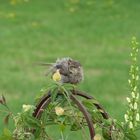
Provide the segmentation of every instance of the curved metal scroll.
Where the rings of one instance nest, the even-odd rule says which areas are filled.
[[[93,97],[88,95],[84,92],[77,90],[72,90],[72,92],[75,96],[76,95],[83,97],[87,99],[94,99],[97,100]],[[109,119],[109,115],[108,114],[100,104],[94,103],[93,103],[99,111],[102,110],[102,112],[101,113],[104,119]]]
[[[85,93],[81,91],[75,90],[71,90],[71,92],[70,99],[77,105],[79,109],[83,114],[86,120],[89,130],[91,140],[94,140],[95,132],[91,116],[90,115],[82,103],[79,101],[77,101],[79,100],[75,97],[78,96],[88,99],[94,99],[93,97],[88,95]],[[47,107],[51,101],[51,92],[49,91],[45,96],[41,98],[40,102],[36,105],[36,108],[33,114],[33,116],[39,119],[40,118],[42,114],[44,109],[47,108]],[[98,104],[94,103],[94,104],[98,110],[102,110],[102,112],[101,113],[104,118],[104,119],[108,119],[109,117],[107,113],[100,104]]]
[[[92,119],[90,115],[87,111],[86,108],[82,105],[83,104],[79,102],[74,95],[71,95],[70,97],[74,103],[78,106],[79,109],[83,114],[84,115],[87,122],[90,134],[90,136],[91,140],[93,140],[94,136],[95,136],[95,132],[93,124]]]

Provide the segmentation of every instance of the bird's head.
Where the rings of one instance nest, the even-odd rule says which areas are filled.
[[[81,68],[81,64],[77,61],[71,60],[68,62],[69,72],[75,74],[79,72]]]

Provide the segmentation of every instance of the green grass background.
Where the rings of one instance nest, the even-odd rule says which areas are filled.
[[[97,98],[108,112],[112,116],[117,119],[123,120],[123,115],[126,110],[126,96],[129,96],[129,89],[127,81],[129,77],[128,72],[129,72],[130,60],[129,56],[130,52],[130,44],[132,36],[136,36],[139,42],[140,40],[140,0],[69,0],[28,0],[28,2],[22,1],[14,5],[11,5],[9,0],[0,0],[0,94],[4,94],[10,107],[14,112],[18,112],[21,110],[22,104],[32,104],[36,95],[42,87],[47,86],[48,82],[46,78],[43,74],[47,69],[38,66],[32,65],[36,62],[53,62],[58,58],[69,56],[80,61],[83,65],[85,76],[84,82],[79,85],[80,88]],[[0,132],[3,127],[2,121],[2,117],[0,117]]]

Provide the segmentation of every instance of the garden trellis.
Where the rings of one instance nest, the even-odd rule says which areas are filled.
[[[93,122],[91,116],[85,107],[76,97],[76,96],[80,96],[86,99],[90,100],[94,99],[92,100],[96,100],[91,96],[90,96],[85,93],[81,91],[76,90],[72,90],[68,93],[71,93],[68,95],[65,93],[63,94],[66,94],[66,96],[71,96],[70,97],[70,98],[74,104],[76,104],[78,108],[83,114],[86,120],[89,130],[91,140],[93,140],[95,135],[95,131]],[[42,114],[44,109],[47,108],[47,107],[51,101],[51,94],[54,94],[50,92],[49,92],[42,98],[41,99],[37,105],[34,113],[33,114],[34,117],[39,118],[41,117],[41,113]],[[107,113],[100,104],[96,102],[95,104],[93,101],[93,105],[97,106],[96,107],[101,113],[104,119],[109,119],[109,115]],[[57,97],[58,96],[62,94],[62,93],[58,93]]]

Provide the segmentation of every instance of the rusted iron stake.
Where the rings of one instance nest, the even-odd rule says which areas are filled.
[[[87,111],[83,104],[77,100],[75,96],[73,95],[70,96],[70,97],[74,103],[78,106],[79,109],[83,114],[84,115],[87,122],[90,134],[90,136],[91,140],[93,140],[94,136],[95,136],[95,132],[92,120],[91,116]]]

